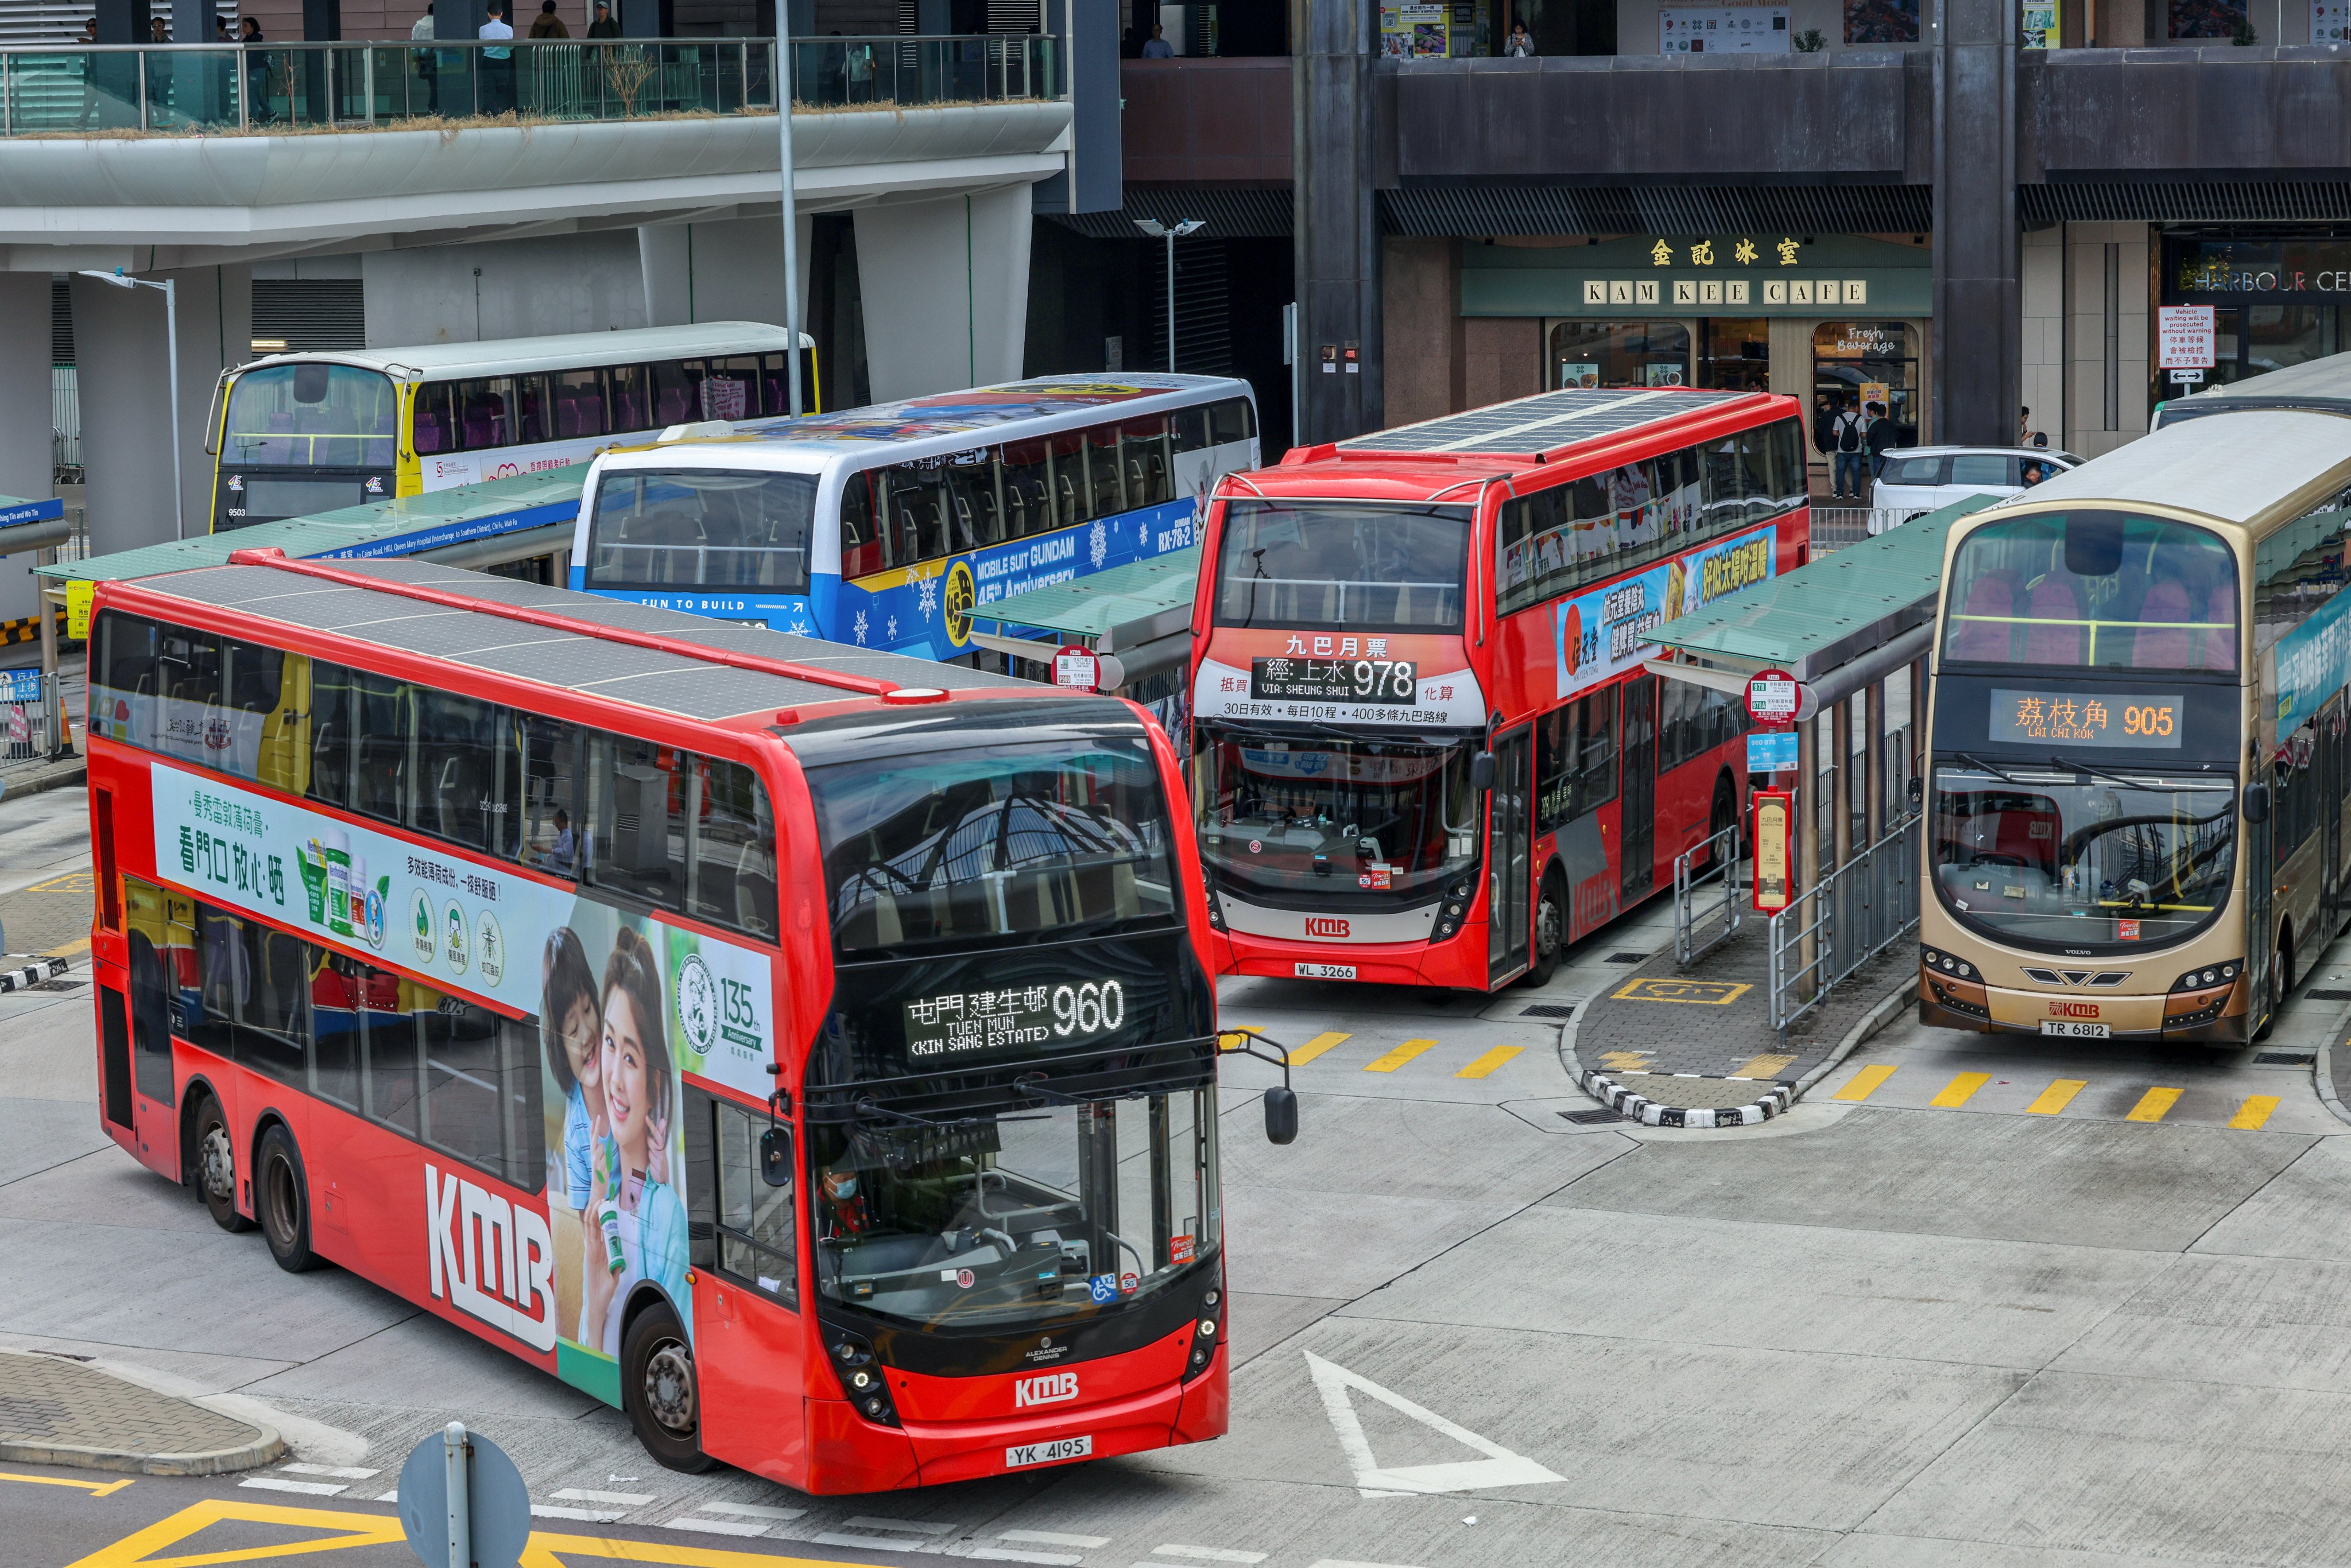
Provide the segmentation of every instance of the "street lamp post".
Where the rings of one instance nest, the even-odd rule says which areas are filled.
[[[1132,221],[1148,237],[1164,238],[1166,243],[1165,277],[1166,281],[1167,369],[1172,375],[1176,369],[1175,242],[1179,238],[1188,236],[1205,226],[1205,220],[1183,220],[1173,225],[1165,225],[1155,219],[1142,218]]]
[[[173,493],[174,539],[184,539],[184,491],[182,480],[182,444],[180,430],[175,279],[166,278],[160,281],[131,277],[120,269],[110,272],[84,269],[80,275],[122,288],[154,288],[163,293],[167,316],[167,369]]]
[[[798,286],[797,222],[791,109],[795,77],[789,24],[789,0],[780,0],[776,8],[777,32],[776,90],[779,126],[780,190],[786,326],[789,342],[788,363],[789,413],[798,418],[804,410],[800,340],[800,303]]]

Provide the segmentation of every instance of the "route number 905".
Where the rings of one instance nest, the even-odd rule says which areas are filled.
[[[2168,705],[2126,705],[2123,710],[2124,730],[2126,734],[2167,738],[2175,732],[2176,717],[2174,709]]]

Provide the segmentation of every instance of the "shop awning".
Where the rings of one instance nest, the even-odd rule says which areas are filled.
[[[992,650],[1034,660],[1049,657],[1053,648],[1074,642],[1119,658],[1126,682],[1189,657],[1189,635],[1201,550],[1196,545],[1071,581],[1033,589],[977,607],[971,611],[972,640]]]
[[[1997,497],[1979,494],[1930,513],[1680,617],[1660,628],[1654,641],[1719,679],[1700,683],[1728,687],[1762,670],[1782,669],[1807,686],[1824,687],[1834,672],[1884,661],[1871,657],[1881,649],[1898,656],[1902,650],[1892,646],[1931,621],[1949,529],[1959,518],[1998,503]],[[1652,665],[1660,674],[1682,675],[1688,668],[1658,662]]]
[[[292,557],[322,560],[423,556],[471,567],[526,557],[569,546],[589,466],[582,462],[538,474],[517,476],[146,546],[38,568],[52,594],[72,581],[117,581],[226,563],[235,549],[277,547]]]

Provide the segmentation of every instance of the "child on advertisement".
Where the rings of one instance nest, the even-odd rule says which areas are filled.
[[[560,1194],[567,1208],[584,1212],[590,1207],[592,1150],[607,1127],[601,1062],[602,1019],[596,980],[577,934],[568,926],[553,930],[546,943],[541,1026],[544,1056],[567,1105],[560,1143],[549,1151],[549,1191]]]

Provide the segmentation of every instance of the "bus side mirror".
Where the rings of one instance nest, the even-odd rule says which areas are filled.
[[[1490,752],[1480,751],[1471,759],[1470,784],[1473,790],[1483,791],[1492,788],[1495,776],[1495,759]]]
[[[1287,1146],[1294,1141],[1298,1128],[1297,1099],[1293,1091],[1284,1086],[1272,1086],[1264,1093],[1264,1109],[1267,1137],[1271,1144]]]
[[[780,1188],[790,1184],[793,1175],[790,1143],[790,1128],[772,1126],[761,1134],[759,1145],[760,1174],[768,1186]]]
[[[2270,787],[2265,784],[2256,783],[2247,786],[2243,794],[2242,809],[2246,821],[2251,824],[2259,824],[2267,821],[2270,812]]]
[[[1911,811],[1915,813],[1921,808],[1923,801],[1923,777],[1914,775],[1907,781],[1907,803]]]

